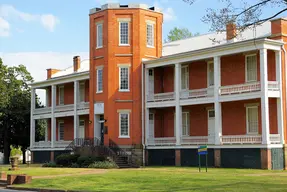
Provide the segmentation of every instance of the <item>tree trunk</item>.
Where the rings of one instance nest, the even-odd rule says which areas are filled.
[[[26,148],[23,147],[21,148],[23,157],[23,162],[21,163],[26,164],[26,158],[25,151],[26,153]]]
[[[7,124],[6,127],[4,131],[4,147],[3,145],[4,149],[4,164],[9,164],[10,150],[10,145],[8,139],[8,135],[7,131],[8,133]]]

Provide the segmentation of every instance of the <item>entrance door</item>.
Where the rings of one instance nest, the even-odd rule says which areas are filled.
[[[85,138],[85,121],[84,120],[80,120],[79,123],[79,130],[78,137],[81,138]]]
[[[104,133],[105,135],[104,130],[104,115],[100,115],[100,123],[101,137],[101,143],[99,144],[104,145]]]
[[[215,140],[215,112],[212,108],[212,110],[208,110],[208,143],[210,144],[214,144]]]
[[[149,69],[149,95],[153,95],[154,93],[154,70],[153,69]]]
[[[149,138],[154,138],[154,115],[155,114],[151,113],[149,115]]]

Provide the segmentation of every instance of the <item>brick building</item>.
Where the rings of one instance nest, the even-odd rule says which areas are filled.
[[[210,166],[282,169],[286,166],[284,155],[287,123],[286,118],[286,53],[285,48],[287,21],[283,18],[273,20],[256,27],[256,34],[253,29],[248,29],[235,39],[236,26],[232,24],[227,25],[227,31],[219,34],[213,33],[162,44],[162,30],[163,16],[159,9],[141,4],[122,5],[118,4],[105,4],[100,8],[90,9],[90,61],[82,61],[76,55],[73,60],[73,66],[65,70],[48,69],[46,81],[32,83],[32,101],[35,97],[35,89],[45,89],[47,94],[47,107],[35,109],[35,104],[32,102],[31,129],[31,148],[34,162],[41,162],[51,160],[64,151],[69,144],[78,138],[97,138],[105,147],[114,143],[127,152],[132,148],[136,151],[140,163],[151,165],[171,165],[196,166],[198,162],[196,152],[198,145],[208,145]],[[39,119],[47,119],[46,137],[44,141],[35,141],[35,122]]]

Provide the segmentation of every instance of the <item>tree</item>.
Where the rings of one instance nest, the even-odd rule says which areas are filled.
[[[25,66],[21,65],[13,67],[9,67],[4,65],[0,57],[0,134],[2,138],[2,143],[4,150],[5,163],[9,163],[10,149],[10,145],[17,147],[21,146],[22,151],[25,151],[29,145],[30,135],[30,104],[31,92],[29,84],[33,82],[33,79],[30,74],[27,70]]]
[[[198,35],[198,33],[197,33],[194,35],[186,28],[179,28],[175,27],[171,30],[170,30],[169,34],[168,34],[166,42],[170,42],[183,39],[189,38],[196,35]]]
[[[246,29],[249,28],[254,28],[258,25],[260,25],[267,21],[276,17],[287,10],[287,0],[264,0],[254,1],[246,0],[241,2],[239,6],[234,4],[235,1],[231,0],[217,0],[223,2],[227,5],[218,10],[211,8],[207,9],[207,13],[202,19],[204,23],[210,24],[210,31],[214,31],[219,32],[225,31],[227,23],[232,23],[236,24],[237,30],[238,30],[236,36]],[[266,7],[277,7],[281,9],[278,12],[272,15],[269,15],[262,18],[262,10]],[[198,0],[182,0],[191,5]],[[252,2],[252,4],[248,3]]]

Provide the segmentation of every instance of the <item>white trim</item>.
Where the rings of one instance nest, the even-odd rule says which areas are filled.
[[[260,104],[258,103],[247,103],[243,105],[245,106],[243,107],[253,107],[260,106]]]
[[[105,21],[102,20],[98,21],[95,23],[96,25],[101,24],[105,23],[103,22]]]
[[[132,111],[129,109],[119,109],[118,108],[117,113],[130,113]]]
[[[258,67],[257,64],[258,66],[257,61],[257,54],[255,53],[253,54],[249,54],[245,55],[245,83],[256,82],[257,82],[257,78],[258,78],[257,76],[257,71]],[[255,60],[256,68],[255,72],[256,72],[255,74],[256,78],[255,80],[250,80],[246,79],[248,78],[247,63],[247,59],[248,57],[252,57],[255,56]]]
[[[97,30],[97,34],[96,38],[97,40],[96,45],[96,49],[102,48],[103,46],[103,23],[98,23],[96,26]],[[99,45],[99,28],[101,25],[101,45]]]
[[[130,112],[119,112],[119,137],[117,138],[130,138]],[[128,135],[121,135],[121,115],[127,115],[127,122],[128,120],[127,125],[128,125],[127,129]]]
[[[60,85],[59,87],[58,85],[58,91],[59,89],[58,94],[59,92],[58,97],[58,105],[64,105],[65,102],[64,99],[65,94],[64,93],[65,92],[64,85]],[[63,99],[63,103],[61,103],[61,95],[62,97],[61,93],[61,89],[63,89]]]
[[[121,20],[121,22],[120,20],[118,24],[119,28],[119,46],[130,46],[130,36],[129,38],[130,34],[130,25],[129,21],[125,21]],[[127,35],[128,35],[127,41],[129,41],[125,44],[121,43],[121,23],[127,23],[127,27],[128,25],[127,29],[128,30],[127,33],[128,31]]]
[[[155,25],[157,23],[155,21],[151,20],[147,20],[149,19],[145,20],[145,21],[147,24],[151,24]]]
[[[129,63],[125,63],[127,64],[117,64],[117,67],[131,67],[131,64]]]
[[[97,75],[97,81],[96,86],[97,84],[96,88],[97,87],[96,89],[96,93],[102,93],[103,91],[103,68],[98,68],[96,69]],[[102,75],[101,81],[102,85],[102,89],[100,91],[99,88],[99,71],[101,71]]]
[[[117,21],[120,22],[130,22],[131,20],[131,18],[117,18]]]
[[[97,68],[95,69],[103,69],[104,67],[104,65],[100,65],[95,67]]]
[[[119,92],[130,92],[130,67],[126,66],[122,67],[121,65],[119,68]],[[129,71],[127,72],[128,74],[128,80],[127,85],[128,83],[128,88],[126,89],[121,89],[121,69],[124,69],[125,68]]]
[[[65,121],[61,120],[59,121],[58,122],[58,136],[57,141],[64,141],[64,137],[63,139],[60,139],[60,124],[63,124],[64,127],[64,122]],[[63,131],[64,133],[64,129],[63,127]]]
[[[246,107],[245,111],[246,109],[246,134],[249,135],[258,135],[259,133],[259,118],[258,107],[257,105],[253,106],[249,105],[251,106],[246,106],[245,109]],[[249,112],[248,110],[250,109],[256,109],[257,113],[257,132],[250,132],[249,129]]]

